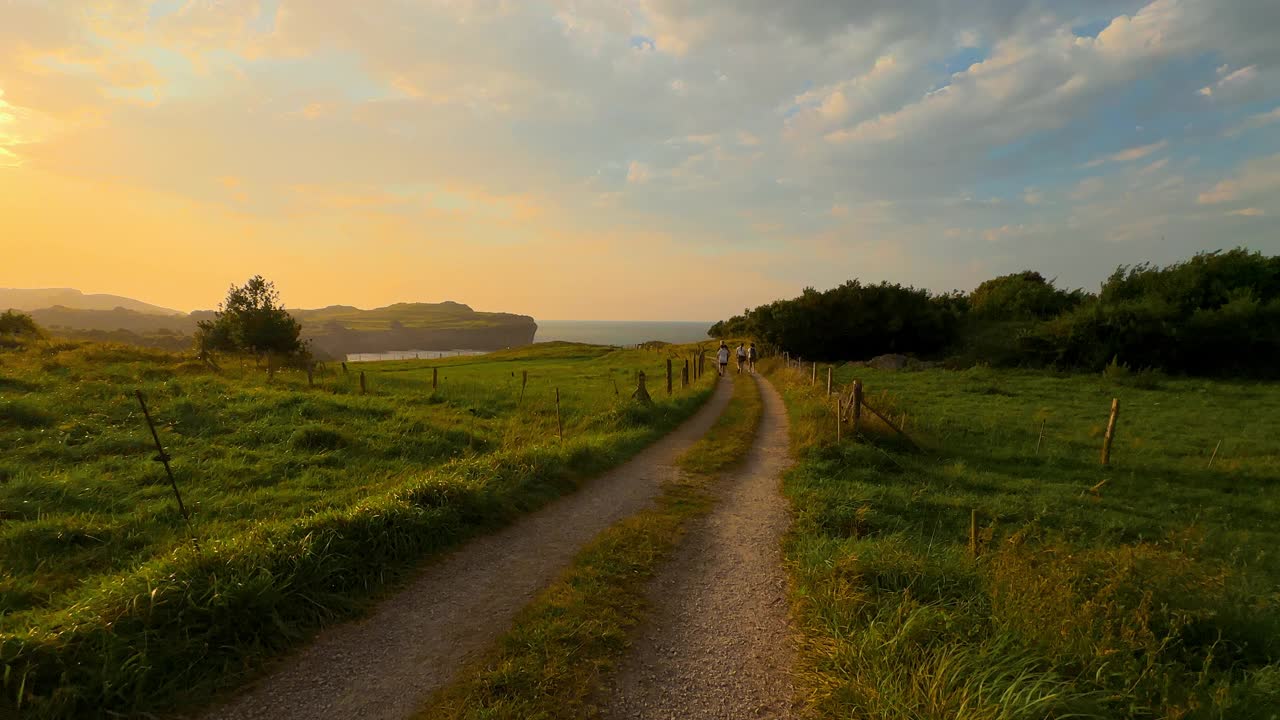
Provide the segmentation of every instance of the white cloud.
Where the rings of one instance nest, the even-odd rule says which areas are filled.
[[[1159,142],[1132,148],[1096,158],[1084,164],[1083,167],[1090,168],[1107,163],[1120,163],[1129,162],[1146,157],[1167,147],[1168,143],[1163,140]]]
[[[1240,123],[1234,126],[1225,133],[1229,137],[1234,137],[1248,131],[1264,127],[1275,123],[1280,122],[1280,106],[1269,111],[1255,114],[1250,116]]]
[[[1225,180],[1218,183],[1208,190],[1199,194],[1197,198],[1197,203],[1206,205],[1219,204],[1231,201],[1235,199],[1239,191],[1238,183],[1229,180]]]
[[[1232,211],[1227,214],[1234,216],[1259,217],[1266,215],[1264,211],[1258,208],[1250,207]]]
[[[1254,80],[1258,74],[1257,65],[1249,65],[1226,74],[1214,84],[1201,88],[1197,93],[1209,97],[1214,95],[1215,91],[1220,92],[1237,88],[1246,85]],[[1221,75],[1225,66],[1218,69]]]

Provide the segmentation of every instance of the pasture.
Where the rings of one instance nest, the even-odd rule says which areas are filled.
[[[5,667],[0,709],[20,707],[34,716],[82,716],[161,709],[203,698],[254,673],[263,659],[297,642],[317,626],[354,613],[424,557],[573,489],[578,482],[630,456],[696,410],[713,387],[709,377],[665,395],[665,359],[689,348],[633,351],[555,343],[485,356],[442,360],[330,365],[310,383],[301,371],[277,372],[272,380],[248,363],[225,362],[219,374],[181,355],[92,343],[38,342],[0,353],[0,661]],[[192,519],[189,529],[182,519],[133,392],[144,392]],[[639,369],[647,373],[654,404],[647,407],[629,400]]]
[[[802,460],[785,481],[798,516],[786,549],[794,577],[793,599],[802,630],[806,703],[818,716],[881,718],[1174,718],[1271,717],[1280,703],[1280,480],[1280,385],[1114,373],[1065,375],[984,369],[886,372],[843,365],[834,374],[839,391],[861,378],[868,403],[899,425],[923,448],[917,453],[879,420],[865,420],[862,438],[835,443],[835,401],[825,396],[825,368],[816,387],[810,373],[778,368],[774,374],[792,413],[793,443]],[[1112,398],[1121,401],[1110,466],[1100,465],[1100,450]]]

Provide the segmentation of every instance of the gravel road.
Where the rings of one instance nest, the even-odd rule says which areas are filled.
[[[611,524],[652,504],[663,481],[675,475],[674,459],[707,432],[731,398],[731,383],[720,383],[711,399],[691,419],[625,464],[496,533],[475,540],[432,563],[406,589],[382,603],[365,619],[331,627],[240,696],[203,715],[204,720],[295,720],[356,719],[399,720],[412,714],[426,696],[449,682],[467,661],[487,648],[510,624],[515,614],[566,567],[582,545]]]
[[[720,486],[718,505],[685,537],[671,563],[659,573],[649,592],[652,614],[601,700],[604,717],[613,720],[733,720],[793,717],[793,687],[791,679],[794,651],[786,601],[786,581],[781,562],[781,539],[790,521],[790,511],[780,493],[780,474],[789,466],[788,419],[783,401],[767,380],[757,376],[765,408],[755,442],[746,463]]]

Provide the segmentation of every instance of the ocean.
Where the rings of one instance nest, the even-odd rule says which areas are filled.
[[[706,332],[713,322],[586,321],[539,320],[534,343],[560,341],[607,345],[627,346],[649,341],[660,341],[674,343],[683,343],[711,341]],[[347,355],[347,362],[411,359],[432,359],[446,356],[483,354],[469,348],[443,351],[402,350],[379,353],[355,353]]]

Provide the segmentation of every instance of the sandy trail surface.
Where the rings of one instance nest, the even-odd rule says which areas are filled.
[[[780,492],[781,473],[790,465],[787,413],[780,396],[764,378],[751,375],[759,382],[764,408],[754,445],[745,463],[718,486],[719,499],[713,511],[691,528],[672,560],[657,576],[648,594],[652,612],[616,676],[601,695],[602,714],[610,720],[794,718],[792,671],[795,656],[786,598],[786,580],[781,561],[781,539],[790,522],[790,510]]]
[[[468,661],[487,648],[509,627],[515,614],[566,567],[584,544],[613,523],[652,504],[662,482],[676,475],[675,459],[709,430],[731,398],[732,384],[723,381],[703,408],[685,423],[623,465],[586,483],[583,487],[495,533],[474,540],[425,567],[418,578],[363,619],[328,628],[241,695],[201,716],[207,720],[302,720],[399,719],[409,717],[429,694],[447,684]]]

